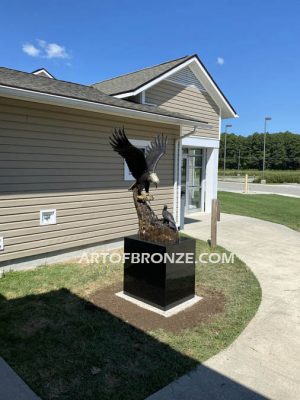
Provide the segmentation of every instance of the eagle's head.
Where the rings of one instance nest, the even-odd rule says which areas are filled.
[[[157,189],[157,187],[159,182],[160,182],[158,177],[156,173],[153,172],[149,174],[149,179],[148,177],[149,182],[153,183],[153,185],[154,183]]]

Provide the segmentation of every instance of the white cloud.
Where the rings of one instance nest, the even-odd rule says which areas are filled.
[[[53,58],[60,58],[65,59],[70,57],[68,53],[66,51],[65,47],[59,45],[55,43],[50,43],[45,46],[46,57],[50,59]]]
[[[25,43],[27,44],[23,44],[22,49],[26,54],[30,56],[35,57],[39,56],[40,52],[40,50],[33,45],[29,43]]]
[[[223,57],[218,57],[217,60],[217,64],[222,65],[226,62],[225,61]]]
[[[39,45],[41,48],[45,48],[47,43],[45,40],[38,39],[37,41]]]
[[[37,47],[30,43],[24,44],[22,48],[25,53],[30,56],[34,57],[38,57],[52,59],[69,59],[70,55],[67,51],[65,47],[56,43],[48,43],[44,40],[38,39],[37,42],[38,43]]]

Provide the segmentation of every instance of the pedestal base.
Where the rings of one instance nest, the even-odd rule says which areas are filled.
[[[136,235],[124,238],[124,252],[127,256],[124,267],[124,294],[143,302],[163,311],[166,311],[194,298],[195,296],[195,239],[184,237],[180,238],[179,243],[167,245],[163,245],[142,240]]]
[[[199,302],[199,301],[203,298],[196,295],[192,298],[188,300],[183,302],[176,306],[166,311],[164,311],[156,307],[137,299],[126,294],[123,291],[116,293],[116,297],[117,296],[138,306],[145,309],[146,310],[154,312],[162,316],[166,317],[170,317],[179,313],[180,312],[185,310],[190,307]]]

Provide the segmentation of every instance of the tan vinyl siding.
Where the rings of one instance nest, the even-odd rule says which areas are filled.
[[[196,134],[199,136],[219,139],[219,109],[207,92],[199,90],[196,86],[185,86],[165,80],[155,85],[146,91],[145,99],[147,103],[150,103],[167,109],[171,111],[176,111],[203,121],[213,125],[213,129],[211,130],[198,129]],[[183,127],[183,135],[191,131],[191,127]]]
[[[172,208],[173,196],[173,168],[174,140],[179,134],[179,127],[174,126],[67,109],[33,103],[1,98],[0,104],[0,235],[5,237],[5,250],[0,252],[0,263],[10,260],[87,245],[120,238],[137,231],[137,220],[131,193],[127,190],[132,181],[124,181],[124,165],[122,159],[111,149],[108,139],[115,127],[124,126],[130,139],[150,140],[163,131],[169,138],[167,154],[159,163],[158,172],[161,182],[159,189],[151,190],[155,197],[153,204],[155,210],[160,213],[165,202]],[[57,209],[57,225],[39,226],[39,212],[44,209]]]

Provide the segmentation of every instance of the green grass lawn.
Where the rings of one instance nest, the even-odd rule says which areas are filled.
[[[226,347],[239,335],[257,311],[261,298],[260,286],[254,275],[241,260],[236,258],[233,264],[197,264],[197,293],[205,297],[205,290],[215,290],[225,298],[224,311],[195,327],[182,330],[176,333],[162,329],[147,332],[137,329],[106,311],[87,306],[93,292],[122,280],[122,266],[84,265],[73,263],[42,267],[30,271],[20,272],[10,272],[0,279],[0,354],[32,388],[42,399],[82,399],[89,400],[142,399],[159,389]],[[197,240],[197,254],[210,251],[208,244]],[[97,374],[91,373],[95,366]],[[219,247],[216,252],[224,252]]]
[[[285,225],[290,228],[295,230],[300,231],[300,199],[291,197],[269,194],[247,194],[249,195],[227,192],[218,192],[218,196],[221,206],[221,212],[252,217],[276,223]]]

